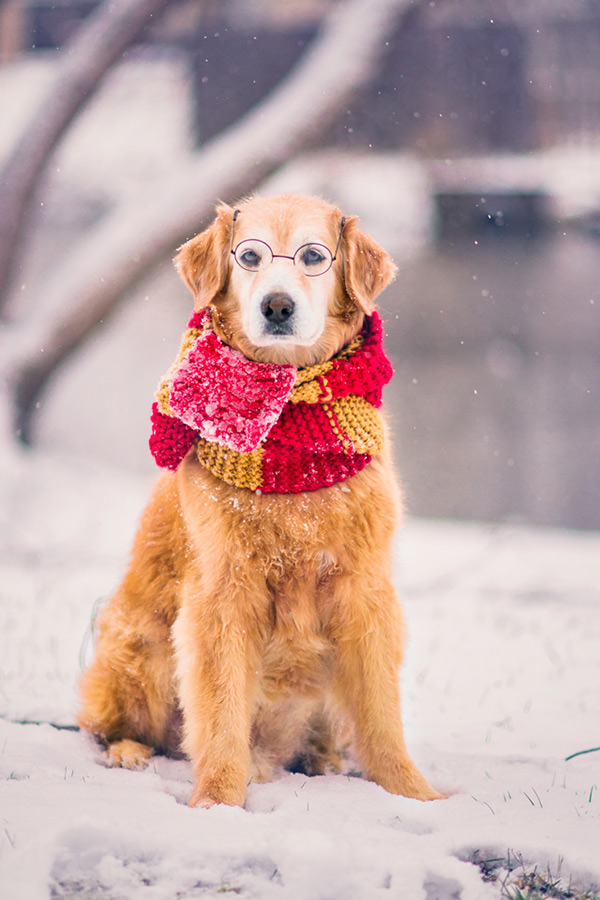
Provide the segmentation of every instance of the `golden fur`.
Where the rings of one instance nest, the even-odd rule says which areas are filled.
[[[400,511],[399,492],[387,451],[349,481],[310,493],[263,495],[229,486],[201,467],[192,450],[176,472],[162,475],[142,519],[125,579],[101,614],[95,660],[82,677],[79,723],[107,744],[109,764],[135,768],[146,763],[154,748],[175,753],[181,746],[193,764],[195,782],[189,805],[243,804],[248,781],[268,779],[275,766],[301,762],[310,774],[339,769],[342,751],[350,742],[365,774],[391,792],[428,801],[438,797],[406,753],[401,722],[398,672],[402,657],[403,629],[401,612],[392,584],[392,541]],[[395,270],[387,254],[347,218],[338,258],[328,273],[312,279],[295,272],[290,261],[279,261],[283,278],[294,279],[311,304],[326,303],[324,330],[313,346],[300,346],[283,341],[270,346],[252,345],[244,331],[242,294],[248,274],[235,264],[230,254],[233,210],[222,204],[211,227],[182,247],[177,259],[180,274],[195,295],[197,309],[212,304],[215,329],[224,340],[255,360],[307,366],[330,358],[357,334],[377,295],[392,278]],[[297,195],[251,199],[242,203],[235,240],[265,236],[276,253],[293,253],[304,233],[334,249],[340,231],[341,213],[322,201]],[[261,274],[250,275],[259,291]]]

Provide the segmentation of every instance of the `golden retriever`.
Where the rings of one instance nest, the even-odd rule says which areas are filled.
[[[423,800],[439,798],[407,754],[401,724],[399,678],[403,641],[402,612],[392,585],[392,542],[400,511],[400,494],[386,445],[361,472],[328,487],[297,493],[268,493],[232,486],[205,469],[192,448],[176,471],[162,475],[142,518],[125,578],[100,615],[95,659],[82,678],[79,723],[106,745],[108,764],[134,768],[144,765],[155,750],[184,752],[192,762],[195,781],[190,806],[243,805],[249,782],[269,779],[275,766],[301,766],[309,775],[339,770],[346,747],[351,747],[365,777],[393,793]],[[269,198],[252,197],[242,202],[238,217],[228,205],[219,205],[213,225],[181,247],[176,261],[182,278],[194,294],[196,310],[210,308],[215,335],[250,361],[303,368],[329,361],[355,338],[372,312],[375,298],[393,277],[396,269],[384,250],[337,209],[322,200],[299,194]],[[234,242],[261,241],[273,248],[270,264],[255,272],[237,264],[232,252]],[[331,266],[313,278],[295,264],[296,249],[311,243],[328,248]],[[265,299],[275,297],[267,312],[286,322],[277,329],[266,320]]]

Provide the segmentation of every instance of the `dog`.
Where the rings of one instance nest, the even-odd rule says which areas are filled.
[[[401,723],[399,681],[403,636],[401,609],[392,584],[392,541],[401,513],[401,496],[377,409],[381,384],[370,390],[376,366],[389,378],[377,342],[374,300],[396,274],[388,254],[349,217],[321,199],[294,194],[268,198],[252,195],[235,209],[222,203],[211,226],[179,248],[175,265],[195,299],[195,316],[179,359],[165,382],[169,395],[157,417],[182,437],[143,514],[124,581],[100,613],[94,661],[81,678],[79,724],[105,745],[108,765],[139,768],[156,752],[183,753],[191,760],[195,780],[189,806],[244,805],[248,783],[268,780],[279,766],[314,774],[339,771],[350,749],[364,776],[390,792],[425,801],[440,798],[407,754]],[[200,397],[210,382],[210,397]]]

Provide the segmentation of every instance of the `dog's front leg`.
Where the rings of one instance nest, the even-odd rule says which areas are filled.
[[[354,722],[356,749],[367,776],[390,792],[422,800],[437,799],[441,797],[428,783],[410,757],[405,745],[401,720],[399,677],[403,638],[402,616],[393,587],[385,582],[357,585],[348,580],[343,584],[331,625],[336,651],[334,691]]]
[[[263,598],[251,597],[243,590],[243,585],[223,576],[208,590],[199,578],[188,576],[184,586],[181,610],[173,630],[176,652],[180,697],[184,718],[184,748],[194,767],[195,783],[190,801],[191,806],[211,807],[216,804],[243,805],[249,774],[251,717],[256,695],[261,639],[261,605]]]

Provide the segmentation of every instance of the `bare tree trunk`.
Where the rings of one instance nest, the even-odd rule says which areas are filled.
[[[109,68],[134,41],[148,24],[167,4],[168,0],[106,0],[81,27],[76,36],[61,52],[64,58],[53,84],[0,172],[0,311],[4,310],[20,255],[19,250],[30,217],[38,184],[54,149],[70,124],[98,86]]]
[[[385,36],[394,30],[400,15],[416,7],[419,0],[350,0],[331,9],[320,33],[294,71],[270,95],[241,120],[221,134],[160,183],[122,208],[116,208],[79,243],[45,286],[45,311],[37,320],[13,383],[18,434],[27,443],[31,437],[31,419],[42,390],[61,364],[119,304],[126,292],[155,264],[171,254],[177,245],[197,231],[212,213],[215,199],[231,199],[253,189],[260,181],[305,146],[332,121],[353,93],[368,81],[385,50]]]
[[[0,0],[0,65],[11,61],[16,58],[23,48],[24,38],[24,32],[25,10],[20,0]]]

